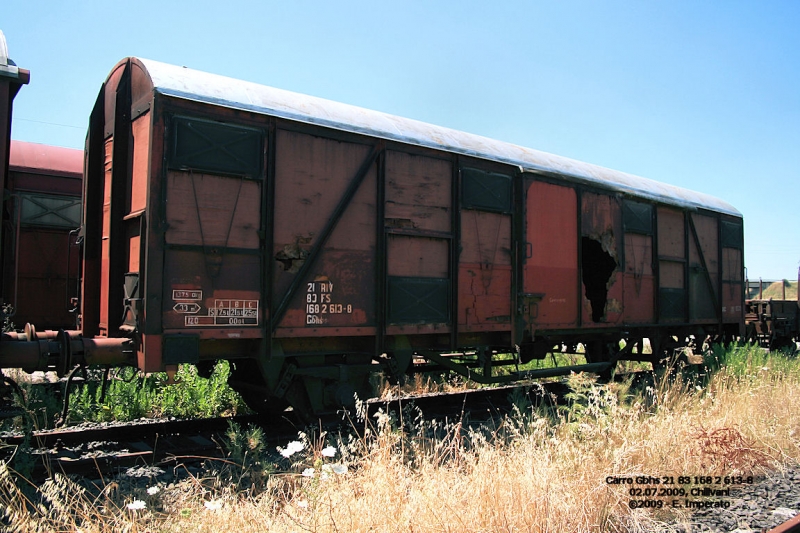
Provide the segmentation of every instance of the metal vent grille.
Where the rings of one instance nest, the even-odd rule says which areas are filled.
[[[623,219],[626,232],[636,233],[640,234],[649,235],[653,235],[653,227],[652,220],[653,206],[649,204],[630,201],[623,202]]]
[[[743,225],[739,222],[722,221],[721,226],[721,247],[743,249]]]
[[[21,203],[21,224],[26,225],[71,228],[78,228],[81,223],[81,198],[74,197],[20,193]]]
[[[179,169],[190,169],[251,177],[255,178],[261,174],[262,146],[262,134],[258,130],[206,121],[178,117],[173,119],[172,130],[172,140],[169,153],[169,167]]]
[[[486,172],[481,170],[465,168],[462,172],[462,207],[483,210],[507,213],[511,212],[512,196],[512,177],[504,174]]]
[[[450,323],[449,302],[450,279],[443,278],[389,277],[389,311],[388,318],[390,323],[397,324],[432,323]]]

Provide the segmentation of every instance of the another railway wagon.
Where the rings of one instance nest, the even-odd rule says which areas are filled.
[[[745,337],[747,341],[757,343],[761,346],[771,350],[786,349],[794,353],[797,349],[797,343],[800,339],[800,293],[795,300],[786,299],[786,280],[782,280],[783,290],[780,299],[773,297],[764,297],[764,282],[750,282],[748,289],[748,297],[745,302],[745,324],[746,330]],[[798,271],[798,281],[800,284],[800,271]],[[751,291],[756,293],[751,295]]]
[[[7,290],[6,301],[13,307],[13,314],[8,318],[18,324],[31,323],[46,329],[76,329],[78,286],[80,271],[80,251],[76,244],[77,231],[80,226],[82,210],[81,203],[83,164],[83,151],[79,150],[18,141],[11,141],[6,206],[8,215],[3,239],[4,279],[3,286]]]
[[[675,349],[713,337],[730,338],[743,334],[743,235],[741,214],[725,202],[706,195],[514,145],[398,117],[144,59],[127,58],[114,68],[101,90],[90,119],[84,179],[82,332],[63,332],[58,343],[49,342],[49,362],[66,368],[64,350],[73,362],[130,362],[146,372],[174,370],[179,363],[195,363],[204,369],[220,358],[235,360],[231,384],[259,411],[290,404],[302,415],[329,412],[370,394],[369,377],[378,370],[398,379],[416,368],[445,369],[486,384],[584,370],[606,374],[623,358],[657,361]],[[522,373],[516,367],[556,349],[584,354],[587,364]],[[496,365],[510,365],[513,371],[494,372]],[[648,338],[653,353],[641,349]]]

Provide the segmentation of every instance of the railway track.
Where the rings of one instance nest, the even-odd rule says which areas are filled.
[[[121,474],[151,477],[180,466],[194,473],[202,471],[202,463],[211,460],[224,460],[227,455],[225,433],[231,422],[244,426],[255,424],[264,430],[266,448],[278,457],[276,448],[296,439],[298,431],[306,429],[291,420],[290,410],[285,417],[267,422],[261,417],[255,415],[195,420],[162,420],[109,425],[74,427],[66,429],[34,432],[29,437],[34,466],[30,478],[35,484],[56,473],[79,475],[87,480],[112,477]],[[424,419],[444,419],[455,422],[466,420],[471,424],[482,424],[512,410],[514,405],[522,402],[563,404],[570,389],[563,381],[525,386],[512,386],[371,400],[366,403],[366,417],[370,422],[378,411],[394,414],[397,423],[404,423],[403,413],[420,413]],[[718,513],[701,513],[693,518],[691,528],[681,531],[714,531],[716,527],[728,525]],[[744,503],[736,505],[736,512],[747,511],[747,515],[736,520],[757,520],[756,512],[745,504],[750,501],[758,502],[759,493],[741,495]],[[773,529],[770,533],[792,533],[799,530],[800,518],[796,517]],[[321,422],[314,430],[335,431],[343,425],[342,415]],[[26,445],[22,435],[3,438],[7,450]],[[764,480],[767,493],[780,493],[782,481]],[[757,519],[769,528],[769,516]],[[634,379],[648,379],[644,373]],[[351,430],[359,431],[357,422]]]
[[[137,466],[167,465],[175,464],[183,458],[224,457],[224,451],[220,437],[232,421],[242,425],[257,422],[256,416],[238,416],[240,417],[187,420],[162,420],[100,426],[77,426],[59,430],[36,431],[28,436],[17,435],[5,438],[5,459],[9,459],[13,453],[28,453],[32,461],[32,468],[29,474],[33,481],[44,479],[55,473],[72,474],[83,476],[112,473],[117,470]]]
[[[285,416],[268,420],[256,415],[185,420],[160,420],[102,425],[94,424],[77,426],[56,430],[35,431],[27,436],[18,434],[0,438],[4,445],[0,459],[8,461],[16,453],[28,453],[33,465],[28,475],[33,482],[45,479],[56,473],[71,474],[87,477],[110,474],[136,466],[156,466],[164,468],[183,463],[199,463],[204,460],[225,458],[225,434],[231,422],[241,426],[258,425],[264,430],[267,448],[272,450],[296,438],[304,426],[293,420],[290,410]],[[378,411],[394,414],[397,420],[402,421],[405,410],[412,407],[426,419],[467,420],[476,424],[511,411],[516,402],[561,402],[569,389],[562,381],[528,386],[512,386],[369,400],[366,404],[365,418],[370,421]],[[341,415],[321,420],[315,429],[334,430],[347,423]],[[358,424],[353,424],[353,429],[358,432]]]

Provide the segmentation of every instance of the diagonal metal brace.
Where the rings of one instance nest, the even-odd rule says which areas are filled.
[[[304,262],[292,281],[286,293],[270,318],[272,332],[274,332],[287,310],[288,306],[321,254],[327,241],[355,195],[373,165],[384,148],[383,141],[375,145],[348,186],[346,190]]]
[[[710,274],[705,257],[694,222],[692,215],[690,213],[687,218],[689,222],[689,227],[697,249],[699,259],[705,276],[705,280],[709,293],[709,295],[714,306],[715,314],[718,321],[722,322],[721,311],[721,305],[717,296],[714,290],[714,286]]]

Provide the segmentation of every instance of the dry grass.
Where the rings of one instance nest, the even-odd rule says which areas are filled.
[[[651,531],[676,515],[628,509],[627,488],[606,484],[606,476],[656,476],[757,474],[799,461],[800,450],[800,372],[797,365],[755,357],[745,371],[734,374],[722,370],[703,387],[667,380],[635,396],[623,385],[599,387],[576,376],[576,398],[571,408],[535,410],[525,407],[493,429],[470,429],[466,424],[442,428],[419,424],[412,430],[400,431],[387,415],[371,421],[366,437],[339,439],[335,458],[322,457],[323,440],[312,440],[293,465],[284,464],[284,473],[270,476],[262,491],[234,493],[218,480],[195,478],[154,495],[116,493],[113,489],[91,497],[66,480],[58,479],[42,489],[47,506],[23,508],[20,491],[7,474],[0,475],[0,500],[21,531],[164,531],[168,532],[265,531],[365,532],[370,531],[538,531]],[[345,473],[319,475],[326,460],[349,467]],[[145,502],[148,508],[132,512],[126,506],[135,496]],[[309,467],[315,467],[314,477],[300,474]]]

